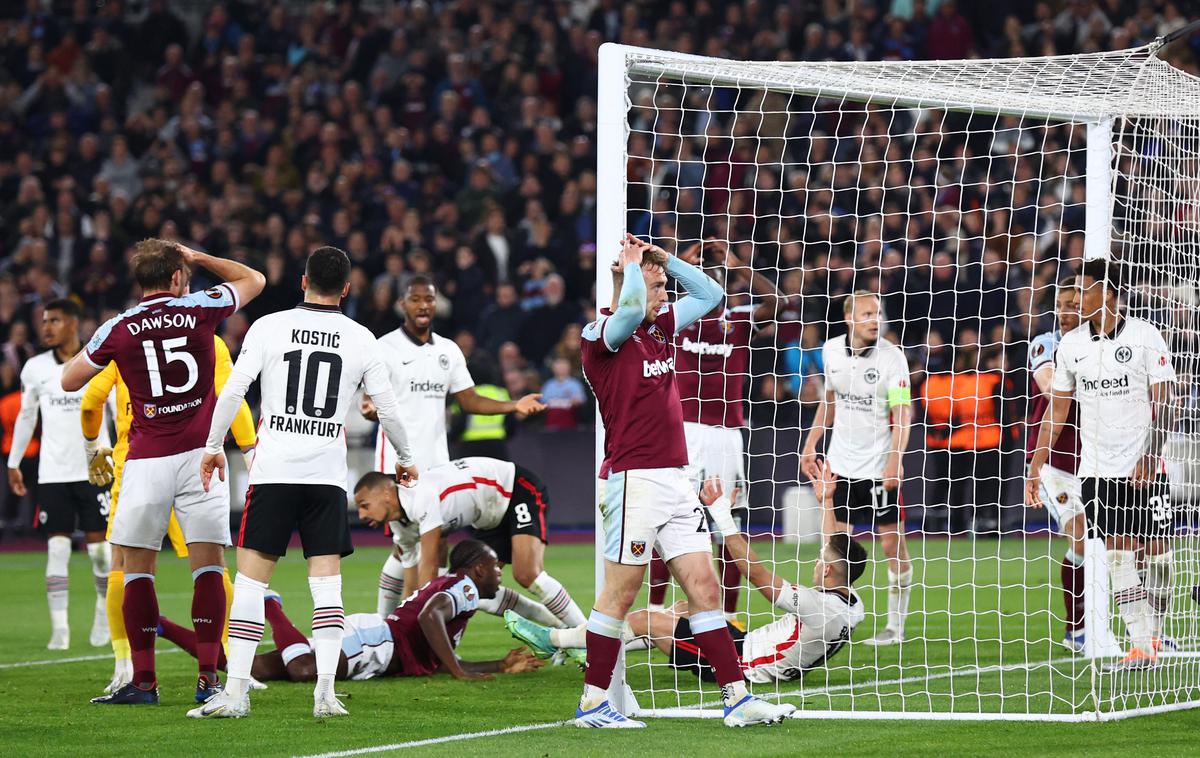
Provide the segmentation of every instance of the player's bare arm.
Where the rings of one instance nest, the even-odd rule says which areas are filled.
[[[466,413],[481,415],[505,415],[514,413],[524,416],[543,412],[546,406],[540,402],[542,394],[536,393],[528,394],[514,401],[500,401],[479,395],[473,386],[455,394],[455,399]]]
[[[726,267],[731,270],[749,268],[751,292],[759,297],[759,303],[752,315],[752,321],[756,324],[762,324],[774,320],[778,312],[781,302],[779,290],[773,282],[757,270],[750,267],[748,262],[740,258],[727,243],[721,242],[719,244],[724,253],[724,259]]]
[[[822,400],[818,407],[808,434],[805,439],[800,462],[802,471],[815,483],[823,479],[823,470],[817,459],[817,447],[827,428],[831,428],[834,420],[835,412],[835,404],[832,390],[826,390]]]
[[[446,594],[437,594],[427,603],[418,616],[420,626],[430,646],[442,665],[442,669],[457,679],[467,681],[492,679],[494,673],[523,673],[539,669],[545,662],[520,649],[511,650],[504,659],[478,662],[466,661],[457,656],[447,631],[447,623],[454,617],[454,603]]]
[[[442,535],[442,530],[439,526],[420,535],[420,557],[418,567],[418,573],[415,586],[420,587],[437,577],[440,566],[440,546]]]
[[[900,486],[903,476],[903,465],[902,461],[904,452],[907,448],[911,429],[912,417],[912,408],[910,404],[901,404],[892,408],[890,414],[892,437],[892,449],[885,464],[883,472],[883,487],[888,490],[895,490]]]
[[[712,476],[703,483],[699,497],[707,509],[715,528],[723,537],[730,554],[742,572],[757,589],[769,600],[774,603],[786,586],[786,582],[768,569],[750,547],[748,539],[737,527],[732,517],[731,508],[731,499],[736,499],[737,495],[736,489],[729,497],[725,497],[720,479]]]
[[[1050,451],[1065,427],[1068,420],[1074,393],[1052,389],[1050,406],[1039,427],[1037,445],[1030,464],[1025,489],[1025,504],[1034,508],[1042,507],[1040,492],[1040,471],[1049,458]]]
[[[1153,482],[1159,467],[1163,449],[1168,437],[1174,426],[1176,408],[1172,382],[1161,382],[1150,386],[1149,393],[1153,420],[1148,433],[1145,453],[1135,466],[1132,478],[1135,487],[1144,488]]]
[[[208,255],[181,244],[178,247],[186,263],[192,267],[199,267],[207,270],[235,289],[238,297],[238,306],[243,307],[261,293],[267,281],[263,274],[240,262]]]

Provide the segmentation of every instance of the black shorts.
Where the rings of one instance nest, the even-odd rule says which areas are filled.
[[[495,527],[485,530],[476,530],[474,536],[489,546],[495,551],[500,562],[510,564],[512,560],[511,540],[513,536],[523,534],[536,537],[544,543],[549,542],[546,525],[548,502],[546,487],[536,475],[521,466],[516,466],[513,489],[508,508],[501,522]]]
[[[1128,478],[1103,478],[1087,477],[1082,479],[1082,494],[1089,531],[1100,537],[1127,536],[1142,538],[1168,537],[1174,535],[1174,517],[1171,504],[1168,480],[1161,476],[1145,488],[1135,488]]]
[[[348,520],[347,496],[344,489],[333,485],[276,483],[251,486],[248,492],[236,545],[277,557],[285,555],[293,531],[299,531],[305,558],[326,555],[349,556],[353,551]]]
[[[109,490],[84,481],[63,483],[40,483],[37,489],[38,503],[35,515],[35,525],[43,534],[72,533],[76,528],[85,532],[102,532],[106,531],[110,502]]]
[[[690,671],[704,681],[716,682],[715,670],[708,663],[695,640],[687,618],[679,618],[675,627],[669,663],[675,668]],[[727,626],[732,637],[739,657],[742,653],[745,632],[728,621]]]
[[[865,479],[848,479],[840,477],[836,480],[833,497],[833,513],[836,521],[857,526],[891,525],[899,523],[903,518],[903,510],[901,505],[899,488],[888,490],[884,488],[881,480]]]

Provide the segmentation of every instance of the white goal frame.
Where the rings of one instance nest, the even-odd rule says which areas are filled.
[[[1108,258],[1113,241],[1113,209],[1118,177],[1112,168],[1124,117],[1176,117],[1200,125],[1200,81],[1156,57],[1165,40],[1144,47],[1109,53],[1022,59],[861,63],[755,62],[733,61],[606,43],[599,50],[597,161],[597,235],[596,294],[598,307],[611,301],[613,287],[607,265],[615,258],[626,224],[626,148],[629,140],[630,72],[651,73],[665,82],[754,87],[771,91],[835,97],[861,102],[881,100],[891,105],[1067,121],[1087,126],[1086,162],[1085,259]],[[1093,698],[1096,708],[1072,713],[883,711],[879,710],[800,710],[798,718],[1067,721],[1107,721],[1138,715],[1200,707],[1200,700],[1118,709]],[[1088,583],[1086,597],[1087,658],[1113,655],[1120,649],[1112,634],[1104,542],[1089,539],[1085,558]],[[625,657],[621,654],[610,691],[612,704],[631,716],[714,718],[723,715],[718,702],[707,702],[700,708],[642,709],[624,679]],[[1069,65],[1082,61],[1092,64],[1096,77],[1112,87],[1062,87]],[[597,595],[603,583],[603,522],[597,510],[595,525],[595,582]],[[597,413],[596,471],[603,457],[604,430]],[[1145,96],[1160,91],[1165,80],[1178,89],[1178,96]],[[1016,87],[1009,77],[1022,73],[1028,86]],[[994,89],[977,85],[994,71]],[[1148,89],[1137,85],[1149,78],[1161,86]],[[1019,92],[1021,107],[1012,107],[1014,94]],[[1095,687],[1097,663],[1093,660],[1091,678]],[[956,76],[970,70],[975,76]]]

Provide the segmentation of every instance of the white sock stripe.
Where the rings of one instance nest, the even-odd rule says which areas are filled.
[[[197,580],[203,573],[224,573],[224,567],[215,565],[206,565],[208,566],[203,566],[192,571],[192,577],[193,581]]]
[[[154,582],[155,578],[153,574],[145,573],[124,573],[124,586],[126,586],[133,581],[140,579],[148,579],[152,582]]]
[[[404,582],[402,578],[394,578],[385,573],[380,573],[379,586],[381,589],[398,592],[402,590],[404,586]]]

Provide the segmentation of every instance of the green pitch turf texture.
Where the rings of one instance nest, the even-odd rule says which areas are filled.
[[[115,708],[89,705],[112,674],[108,650],[87,646],[94,594],[86,555],[75,553],[71,565],[72,650],[52,653],[44,648],[49,632],[43,587],[44,555],[37,553],[0,553],[5,587],[0,635],[0,755],[134,756],[200,754],[267,756],[303,755],[429,741],[395,750],[406,754],[473,755],[777,755],[1066,755],[1196,755],[1200,711],[1185,711],[1098,724],[868,720],[793,720],[774,727],[731,731],[716,720],[651,719],[646,730],[615,732],[549,725],[572,717],[583,674],[573,667],[547,667],[535,673],[474,683],[457,682],[445,676],[338,683],[351,716],[319,721],[311,717],[311,685],[278,682],[253,695],[253,715],[240,721],[192,721],[183,716],[192,703],[195,663],[164,640],[158,643],[162,706]],[[977,542],[911,542],[920,587],[914,592],[907,641],[901,648],[876,649],[853,643],[834,660],[831,672],[811,675],[792,702],[814,709],[854,707],[892,711],[901,705],[929,710],[1064,710],[1087,696],[1086,668],[1047,642],[1062,626],[1050,617],[1061,605],[1054,581],[1063,544],[1034,539]],[[361,549],[344,565],[346,612],[371,611],[384,548]],[[547,566],[587,609],[592,590],[592,546],[564,545],[549,548]],[[186,622],[192,589],[185,563],[163,554],[158,585],[161,608],[169,617]],[[459,652],[470,659],[499,657],[514,644],[498,619],[479,613],[469,627]],[[302,559],[291,555],[282,562],[272,585],[284,595],[285,609],[303,630],[311,608]],[[883,590],[863,587],[868,616],[854,640],[870,637],[886,601]],[[808,580],[813,549],[779,545],[775,556]],[[658,706],[716,701],[717,692],[707,685],[702,695],[658,696]],[[528,731],[445,741],[451,737],[524,726],[539,727]],[[634,664],[629,677],[636,689],[648,686],[647,668]],[[882,589],[887,579],[870,568],[863,581]],[[1054,666],[1027,666],[1026,661],[1060,660]],[[755,600],[752,610],[765,613],[768,606]],[[869,682],[907,680],[875,687]],[[695,690],[694,678],[679,683]]]

